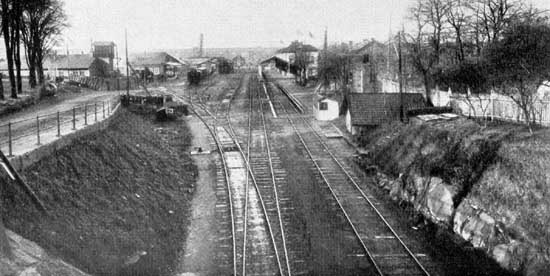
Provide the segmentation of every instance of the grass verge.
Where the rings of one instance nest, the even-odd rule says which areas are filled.
[[[142,116],[123,110],[108,129],[94,134],[69,145],[52,156],[41,160],[22,173],[47,206],[50,215],[46,218],[35,211],[20,194],[8,187],[3,192],[3,208],[6,213],[6,225],[27,238],[35,241],[43,247],[89,273],[100,275],[165,275],[169,273],[186,238],[186,227],[189,215],[189,204],[197,170],[187,152],[191,139],[189,132],[183,121],[160,123],[154,122],[151,115]]]

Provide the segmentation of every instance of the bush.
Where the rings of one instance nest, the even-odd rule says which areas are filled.
[[[407,116],[414,116],[432,114],[437,114],[450,113],[454,112],[452,107],[426,107],[428,108],[412,109],[407,111]]]
[[[464,64],[455,65],[444,69],[438,72],[435,77],[437,83],[446,87],[450,87],[454,91],[461,93],[466,93],[468,88],[470,88],[472,93],[485,93],[489,89],[487,70],[483,64],[471,63],[462,63]]]
[[[51,83],[46,83],[39,89],[38,98],[39,100],[44,98],[47,97],[55,96],[55,95],[57,91],[57,87],[55,84]]]

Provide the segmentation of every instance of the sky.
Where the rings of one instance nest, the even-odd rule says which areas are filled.
[[[374,38],[380,40],[386,40],[391,29],[396,30],[403,24],[407,23],[404,19],[409,8],[415,0],[258,0],[64,0],[70,26],[64,33],[63,48],[89,50],[91,41],[114,41],[121,50],[124,46],[124,30],[127,29],[129,52],[162,49],[176,49],[198,47],[200,33],[204,33],[206,48],[254,47],[282,47],[297,39],[318,46],[322,46],[324,29],[327,28],[329,42],[346,42]],[[534,6],[550,10],[550,0],[533,0]]]

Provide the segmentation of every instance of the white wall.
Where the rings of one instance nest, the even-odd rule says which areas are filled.
[[[331,100],[325,100],[316,102],[314,107],[316,119],[322,121],[328,121],[333,120],[339,117],[339,105],[337,101]],[[319,108],[320,102],[324,102],[328,104],[328,109],[326,110],[320,110]]]
[[[351,115],[349,109],[348,110],[346,113],[346,117],[345,121],[346,123],[346,127],[349,133],[353,134],[353,131],[351,121]]]

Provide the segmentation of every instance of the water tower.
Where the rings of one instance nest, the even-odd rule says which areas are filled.
[[[98,58],[103,60],[110,65],[109,66],[110,71],[113,71],[114,69],[113,61],[115,57],[115,50],[116,44],[113,42],[101,41],[97,41],[99,42],[93,42],[92,45],[92,54],[94,58]]]

